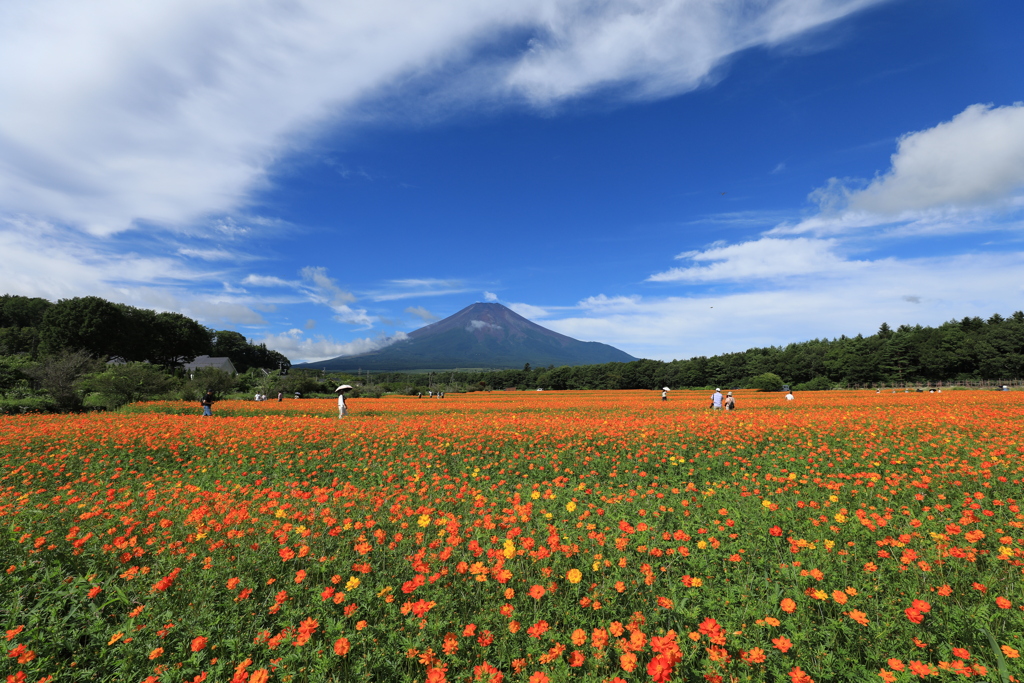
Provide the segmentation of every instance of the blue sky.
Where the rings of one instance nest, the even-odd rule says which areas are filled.
[[[583,340],[607,342],[636,356],[669,360],[876,330],[882,322],[936,325],[952,318],[1022,310],[1024,251],[1024,5],[1016,0],[648,0],[522,0],[518,2],[381,0],[377,2],[186,0],[121,1],[8,0],[0,11],[0,291],[52,299],[94,295],[146,308],[179,311],[217,329],[235,329],[299,362],[370,350],[477,301],[497,301],[549,328]]]

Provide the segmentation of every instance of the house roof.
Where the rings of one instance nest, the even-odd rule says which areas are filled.
[[[214,357],[203,355],[196,357],[192,362],[184,364],[185,369],[189,371],[205,368],[214,368],[233,374],[238,374],[229,357]]]

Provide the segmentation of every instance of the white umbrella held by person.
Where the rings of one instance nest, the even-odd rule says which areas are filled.
[[[336,388],[335,392],[338,393],[338,401],[339,419],[344,418],[347,414],[347,407],[345,399],[345,393],[354,388],[350,385],[344,384]]]

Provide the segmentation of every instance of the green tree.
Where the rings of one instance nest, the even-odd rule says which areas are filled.
[[[94,357],[109,357],[124,360],[125,337],[129,334],[126,315],[122,308],[99,297],[89,296],[62,300],[47,310],[43,317],[40,338],[42,350],[48,354],[58,354],[81,350]]]
[[[45,312],[54,305],[45,299],[33,298],[11,295],[1,295],[0,300],[0,328],[13,327],[21,328],[30,327],[39,327],[42,323]]]
[[[30,376],[27,372],[35,365],[25,356],[10,355],[12,356],[0,356],[0,394],[10,398],[21,398],[30,394]]]
[[[153,322],[154,337],[147,357],[152,363],[173,368],[180,367],[194,360],[197,356],[210,354],[212,350],[212,335],[211,331],[190,318],[175,312],[163,312],[155,315]]]
[[[39,382],[40,386],[51,396],[58,410],[63,411],[79,410],[82,405],[82,396],[80,380],[86,374],[100,371],[103,365],[101,361],[94,359],[86,350],[76,350],[50,356],[25,372]]]
[[[777,375],[773,373],[765,373],[754,377],[747,383],[749,388],[752,388],[767,392],[774,392],[781,391],[783,387],[783,380]]]
[[[236,386],[236,380],[228,373],[216,368],[201,368],[191,373],[182,389],[182,397],[187,400],[198,400],[208,390],[212,391],[217,398],[229,392]]]
[[[109,409],[115,409],[126,404],[158,397],[171,389],[174,383],[172,378],[156,366],[147,363],[133,362],[120,365],[110,365],[102,372],[91,375],[83,379],[81,383],[82,387],[90,391],[98,392],[102,403]]]

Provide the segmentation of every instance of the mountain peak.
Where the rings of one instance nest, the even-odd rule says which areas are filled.
[[[608,345],[597,342],[582,342],[538,325],[499,303],[477,302],[448,317],[413,331],[405,339],[373,352],[299,365],[337,371],[349,370],[398,371],[462,368],[485,368],[489,369],[520,368],[527,363],[536,366],[583,365],[637,360],[628,354]]]

